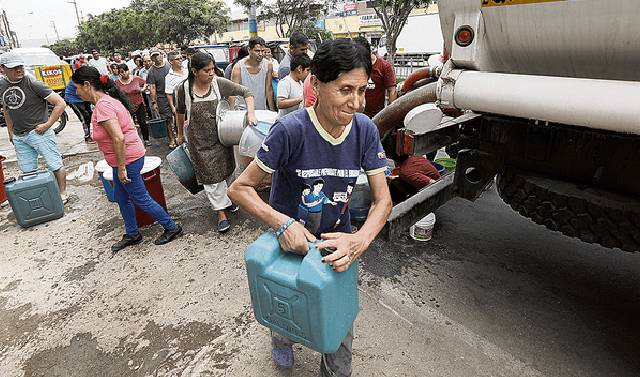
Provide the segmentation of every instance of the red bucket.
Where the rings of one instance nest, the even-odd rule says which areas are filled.
[[[152,198],[167,211],[166,201],[160,175],[160,166],[150,171],[142,174],[143,180],[146,188]],[[136,206],[135,209],[136,217],[139,227],[142,227],[154,224],[155,220],[150,216]]]
[[[143,168],[142,168],[141,173],[145,186],[151,197],[161,206],[167,211],[166,201],[160,175],[160,170],[161,158],[153,156],[146,156]],[[136,220],[140,228],[151,225],[155,223],[154,219],[136,206],[135,207]],[[108,181],[113,181],[113,177],[112,170],[110,169],[103,172],[103,177]]]
[[[7,198],[6,193],[4,189],[4,175],[3,171],[2,162],[6,159],[4,156],[0,156],[0,203],[6,202]]]
[[[163,187],[161,182],[160,173],[161,158],[153,156],[146,156],[141,173],[145,186],[151,197],[161,206],[167,211],[167,207]],[[139,227],[143,227],[151,225],[155,223],[154,219],[136,206],[135,209],[136,217]]]

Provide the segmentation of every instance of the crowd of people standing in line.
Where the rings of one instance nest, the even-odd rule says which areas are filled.
[[[311,75],[312,61],[308,54],[310,41],[303,33],[292,32],[289,47],[280,63],[275,59],[268,44],[260,37],[251,38],[238,52],[237,56],[222,73],[210,54],[185,47],[171,51],[166,55],[156,48],[144,52],[136,51],[130,53],[126,61],[120,52],[113,52],[108,60],[96,49],[89,56],[79,55],[73,64],[75,72],[86,73],[87,67],[98,74],[101,82],[106,80],[126,98],[125,108],[131,117],[134,131],[137,122],[143,146],[150,146],[149,118],[164,118],[167,129],[168,145],[171,149],[186,142],[193,162],[198,182],[202,184],[214,210],[217,214],[217,230],[224,233],[231,227],[226,212],[237,210],[226,194],[226,180],[234,166],[232,151],[222,145],[217,136],[215,109],[219,101],[226,99],[233,108],[247,111],[249,125],[256,124],[255,110],[278,111],[278,117],[282,118],[301,109],[314,106],[317,98]],[[352,41],[370,52],[372,71],[368,78],[365,100],[360,103],[359,111],[372,116],[384,107],[385,97],[390,103],[396,98],[393,67],[372,51],[365,37],[358,37]],[[76,80],[72,80],[65,90],[65,100],[83,124],[85,140],[89,142],[96,141],[96,127],[101,124],[96,119],[96,101],[88,100],[79,94]],[[128,226],[127,233],[135,240],[137,235]],[[255,154],[247,157],[247,164],[255,158]],[[65,185],[59,182],[62,193]],[[33,149],[44,156],[42,151]]]
[[[366,250],[383,226],[391,210],[392,204],[384,173],[387,167],[387,159],[376,126],[369,118],[395,99],[395,76],[385,61],[371,50],[366,39],[336,39],[322,42],[312,60],[307,54],[309,39],[295,31],[291,36],[289,50],[280,63],[270,57],[271,52],[262,37],[253,38],[224,73],[210,54],[187,49],[171,51],[166,60],[162,52],[155,49],[142,56],[131,55],[129,61],[124,61],[121,54],[113,53],[110,62],[94,50],[91,59],[78,59],[66,99],[82,121],[86,138],[95,142],[113,171],[115,197],[125,226],[125,235],[110,248],[114,253],[143,241],[135,216],[134,205],[151,215],[165,230],[153,243],[163,245],[182,235],[182,228],[147,192],[141,174],[149,137],[146,119],[157,114],[167,120],[169,147],[186,143],[198,182],[202,184],[217,218],[217,230],[222,233],[231,228],[227,214],[240,208],[272,227],[283,251],[306,255],[309,242],[321,241],[316,247],[336,250],[322,260],[338,272],[346,271]],[[0,62],[7,79],[0,79],[0,95],[8,125],[9,139],[14,143],[20,169],[24,172],[36,170],[38,155],[42,155],[49,168],[56,175],[62,196],[66,196],[65,170],[51,126],[65,109],[64,100],[40,82],[24,74],[24,64],[18,56],[4,54]],[[247,111],[247,124],[257,125],[256,110],[278,110],[278,117],[250,164],[230,187],[226,181],[235,169],[233,150],[219,142],[215,111],[222,100]],[[371,207],[368,218],[360,229],[352,229],[348,208],[355,182],[362,170],[366,173],[371,190]],[[320,376],[351,376],[353,334],[350,330],[336,353],[322,355]],[[273,333],[272,338],[272,359],[280,368],[293,367],[293,341]],[[257,192],[265,181],[272,182],[269,203],[261,200]],[[47,101],[55,107],[51,114],[33,111]],[[16,84],[28,96],[19,103],[15,98]],[[138,133],[134,121],[138,122],[142,139]]]

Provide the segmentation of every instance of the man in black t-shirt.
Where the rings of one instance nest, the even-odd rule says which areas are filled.
[[[165,61],[164,56],[159,50],[155,49],[150,54],[153,64],[147,76],[146,82],[149,87],[151,99],[151,105],[154,111],[158,112],[161,117],[166,120],[167,131],[169,140],[169,145],[171,148],[175,147],[174,125],[174,115],[169,104],[165,90],[165,80],[170,70],[169,64]]]

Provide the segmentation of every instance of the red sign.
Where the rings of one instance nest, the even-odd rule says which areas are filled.
[[[345,11],[351,11],[359,9],[357,3],[345,3],[344,8]]]

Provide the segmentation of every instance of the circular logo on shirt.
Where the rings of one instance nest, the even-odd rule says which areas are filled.
[[[26,96],[22,89],[18,86],[12,86],[7,89],[3,94],[2,101],[9,109],[14,110],[18,109],[24,104]]]

